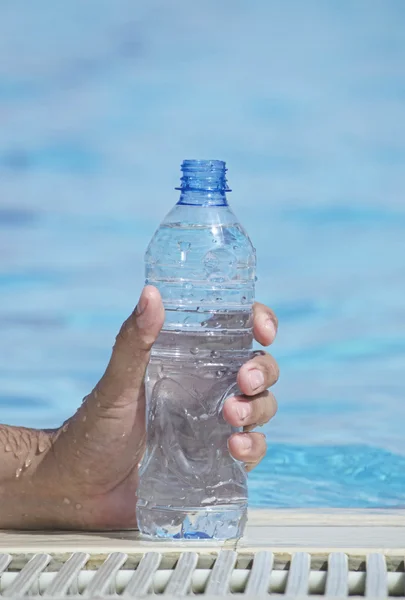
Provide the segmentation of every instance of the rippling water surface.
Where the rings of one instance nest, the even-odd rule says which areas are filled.
[[[274,351],[283,373],[276,389],[280,407],[276,420],[264,428],[270,442],[268,456],[250,478],[251,504],[265,506],[396,506],[405,504],[405,36],[405,4],[401,1],[305,2],[185,2],[76,0],[59,4],[44,0],[34,4],[5,0],[0,10],[0,421],[33,426],[56,426],[69,416],[101,375],[119,325],[135,305],[143,280],[142,253],[158,222],[176,200],[180,161],[186,156],[228,160],[232,205],[257,246],[259,262],[258,299],[274,306],[280,320],[280,332]]]

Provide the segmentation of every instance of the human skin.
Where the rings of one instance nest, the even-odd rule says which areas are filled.
[[[119,529],[136,527],[136,494],[138,483],[138,469],[145,447],[145,399],[144,378],[152,347],[164,322],[164,309],[158,289],[148,285],[143,290],[136,309],[123,325],[116,339],[111,358],[104,375],[73,416],[56,431],[38,430],[0,425],[0,528],[17,529]],[[277,381],[279,372],[275,360],[267,353],[261,352],[239,369],[238,386],[243,395],[228,398],[223,409],[224,418],[233,426],[243,427],[244,432],[233,434],[228,443],[230,453],[250,470],[258,464],[266,453],[265,435],[251,430],[271,420],[277,409],[276,399],[267,389]],[[277,329],[277,320],[273,312],[263,304],[255,303],[253,337],[265,347],[274,341]]]

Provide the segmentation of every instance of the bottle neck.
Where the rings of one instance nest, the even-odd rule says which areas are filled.
[[[181,185],[177,189],[181,191],[180,198],[178,204],[183,205],[206,206],[228,206],[226,192],[231,190],[227,186],[225,162],[216,160],[185,160],[182,165],[181,170],[182,170]]]
[[[208,193],[204,191],[190,191],[182,191],[179,198],[178,205],[211,206],[228,206],[227,199],[225,193]]]

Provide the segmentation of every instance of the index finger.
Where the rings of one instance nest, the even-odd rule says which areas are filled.
[[[256,302],[253,306],[253,334],[256,341],[265,346],[272,344],[276,336],[278,327],[278,320],[274,312],[268,307],[263,304]]]

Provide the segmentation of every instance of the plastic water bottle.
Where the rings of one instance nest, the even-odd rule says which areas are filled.
[[[162,538],[184,539],[205,538],[223,540],[241,537],[247,518],[247,474],[243,464],[233,459],[228,450],[228,439],[237,429],[229,425],[221,415],[225,399],[238,392],[236,381],[238,370],[252,355],[252,306],[254,301],[256,254],[248,236],[228,205],[225,162],[215,160],[185,160],[182,165],[181,192],[179,201],[162,222],[152,239],[146,253],[146,282],[159,288],[163,299],[166,315],[164,327],[153,348],[146,378],[147,412],[147,449],[141,466],[137,510],[139,530],[145,535]]]

